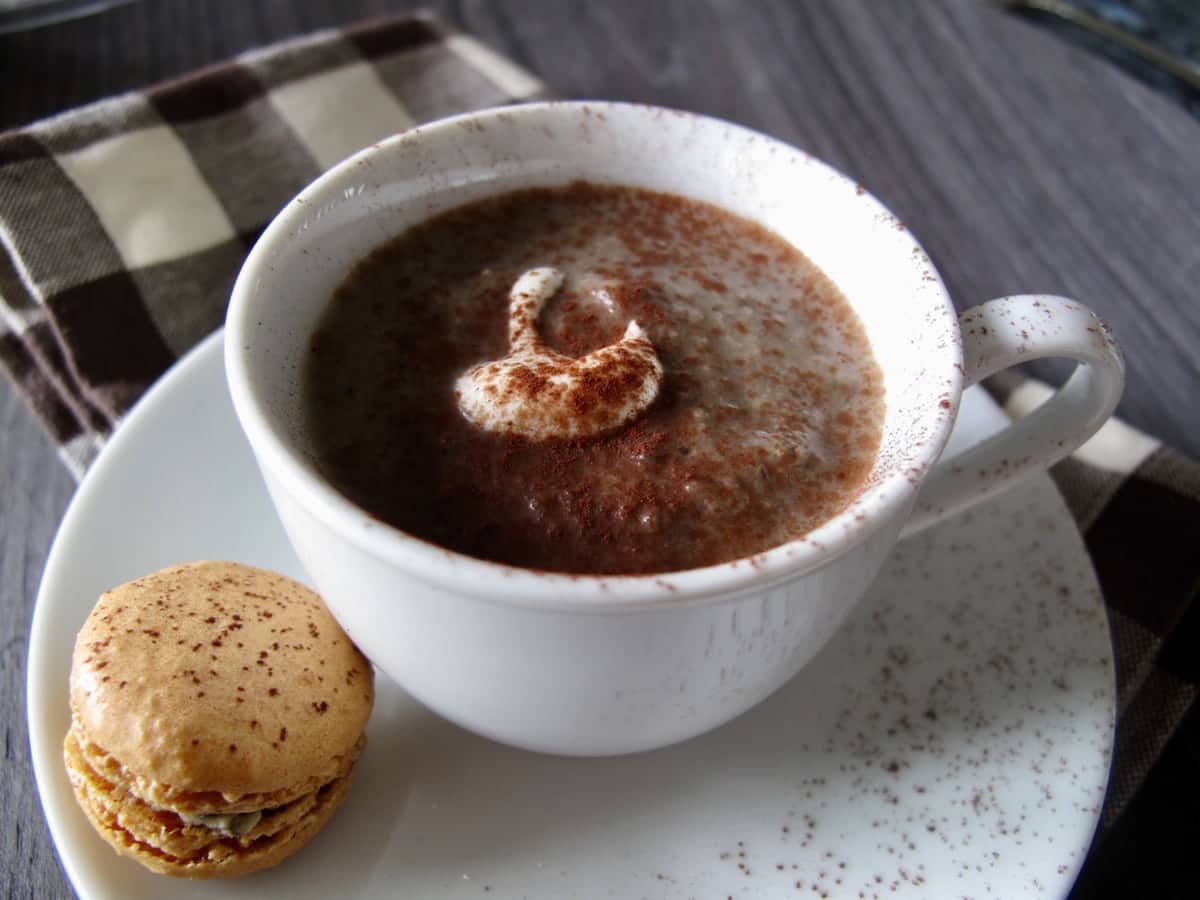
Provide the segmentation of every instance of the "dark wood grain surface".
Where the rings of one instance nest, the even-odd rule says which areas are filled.
[[[1129,359],[1129,384],[1120,412],[1128,420],[1200,458],[1200,123],[1109,65],[977,0],[924,0],[910,3],[705,0],[651,3],[640,0],[583,4],[536,0],[447,0],[425,4],[537,73],[562,96],[633,100],[680,107],[732,119],[805,147],[860,181],[900,215],[924,243],[962,307],[1011,292],[1044,291],[1069,294],[1093,306],[1112,323]],[[0,128],[13,127],[91,100],[159,80],[281,38],[419,4],[339,0],[225,2],[145,0],[94,17],[0,39]],[[0,789],[0,893],[7,897],[69,897],[33,788],[24,707],[24,666],[32,604],[45,554],[74,486],[10,384],[0,378],[0,670],[5,740]]]

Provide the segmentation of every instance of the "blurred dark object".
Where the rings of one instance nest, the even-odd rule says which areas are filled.
[[[0,0],[0,34],[24,30],[66,21],[102,11],[132,1],[130,0]]]
[[[1045,26],[1066,40],[1103,56],[1135,77],[1179,102],[1193,115],[1200,119],[1200,2],[1196,0],[1001,0],[1004,6],[1023,17]]]

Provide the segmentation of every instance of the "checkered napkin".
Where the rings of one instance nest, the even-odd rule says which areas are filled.
[[[0,359],[45,424],[71,471],[80,476],[108,435],[144,390],[186,350],[221,324],[232,281],[248,248],[277,210],[319,173],[362,147],[420,121],[543,95],[543,85],[479,43],[427,17],[377,21],[276,46],[157,87],[106,101],[0,137]],[[1192,815],[1200,792],[1200,603],[1196,602],[1200,521],[1200,467],[1114,421],[1077,456],[1055,468],[1055,477],[1083,532],[1101,580],[1116,646],[1120,720],[1111,785],[1095,850],[1076,891],[1078,896],[1101,896],[1131,870],[1147,877],[1142,858],[1170,845],[1169,834],[1196,834],[1195,824],[1166,832],[1182,792],[1190,791]],[[1046,389],[1028,381],[1006,394],[1009,410],[1018,415]]]
[[[471,37],[453,32],[436,19],[421,16],[376,21],[275,46],[156,87],[110,99],[0,137],[0,360],[30,401],[73,473],[80,477],[114,427],[146,388],[185,351],[221,324],[232,283],[246,252],[279,209],[320,173],[359,149],[415,124],[466,111],[537,97],[542,84]]]

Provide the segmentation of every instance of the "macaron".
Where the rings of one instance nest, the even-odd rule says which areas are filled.
[[[237,876],[273,866],[303,847],[326,823],[347,794],[374,699],[373,669],[313,591],[282,575],[234,563],[205,561],[172,566],[103,593],[77,636],[70,675],[71,726],[64,743],[64,761],[78,803],[95,829],[116,851],[161,874],[190,878]]]

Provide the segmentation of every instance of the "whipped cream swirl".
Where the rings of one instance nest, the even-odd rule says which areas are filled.
[[[546,302],[558,291],[564,275],[554,268],[534,268],[520,276],[509,292],[509,354],[501,359],[475,365],[456,380],[455,391],[459,409],[470,421],[489,432],[517,436],[535,442],[593,437],[620,429],[641,415],[657,397],[664,373],[651,341],[636,321],[630,321],[621,340],[575,359],[545,347],[537,331],[537,320]]]

